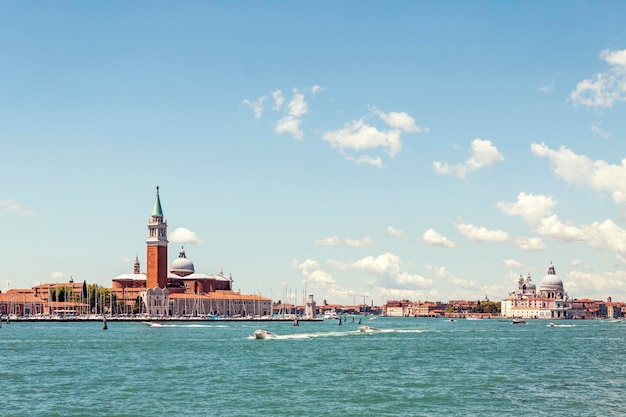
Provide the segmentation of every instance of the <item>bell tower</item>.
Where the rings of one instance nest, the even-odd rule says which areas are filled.
[[[151,219],[148,224],[148,237],[146,241],[147,245],[147,267],[146,288],[165,288],[167,284],[167,249],[168,245],[167,234],[167,224],[163,217],[163,213],[160,201],[158,185],[156,195],[154,202]]]

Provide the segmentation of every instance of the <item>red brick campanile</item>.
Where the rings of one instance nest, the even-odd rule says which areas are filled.
[[[151,218],[148,224],[149,235],[146,241],[147,245],[147,267],[146,288],[154,288],[156,287],[165,288],[167,284],[167,271],[168,267],[167,250],[168,245],[167,234],[167,224],[163,217],[159,194],[159,188],[157,185],[157,191],[155,199]]]

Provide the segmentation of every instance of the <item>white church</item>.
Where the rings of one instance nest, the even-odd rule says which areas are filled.
[[[548,271],[542,280],[538,289],[529,275],[525,278],[520,275],[517,290],[501,301],[501,316],[511,318],[516,317],[534,319],[569,319],[582,316],[583,312],[576,309],[572,301],[564,290],[563,281],[556,275],[554,266],[552,264],[548,267]]]

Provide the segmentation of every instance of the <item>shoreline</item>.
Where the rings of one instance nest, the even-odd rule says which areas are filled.
[[[102,322],[105,318],[107,322],[193,322],[283,322],[293,323],[294,318],[232,318],[228,317],[218,318],[195,318],[187,318],[167,317],[163,318],[147,317],[101,317],[47,317],[43,318],[37,317],[16,317],[12,318],[7,322],[6,318],[2,318],[2,323],[19,322]],[[298,322],[323,322],[324,318],[298,318]]]

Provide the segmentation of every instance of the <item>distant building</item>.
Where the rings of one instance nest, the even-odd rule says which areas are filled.
[[[554,266],[551,264],[538,289],[537,289],[529,274],[525,279],[520,275],[518,282],[518,289],[501,301],[501,315],[504,317],[515,317],[545,319],[553,319],[582,318],[584,312],[581,305],[575,305],[564,290],[563,281],[556,274]]]
[[[147,254],[147,274],[141,273],[137,256],[132,274],[123,274],[112,279],[112,293],[127,306],[132,306],[139,301],[142,312],[150,316],[196,316],[215,315],[235,317],[258,316],[272,315],[271,299],[257,295],[246,295],[232,290],[232,275],[225,276],[221,269],[218,274],[208,274],[196,273],[193,262],[187,257],[183,246],[168,272],[167,257],[168,249],[167,224],[164,218],[158,187],[150,219],[148,223]]]

